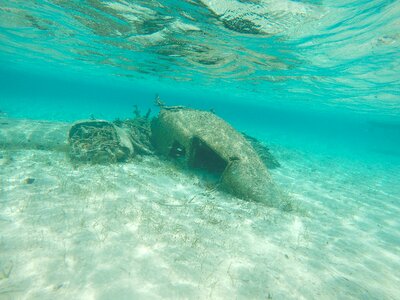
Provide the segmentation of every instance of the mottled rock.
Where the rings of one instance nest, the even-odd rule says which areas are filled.
[[[264,202],[272,206],[279,206],[276,188],[265,165],[255,150],[246,138],[221,118],[210,112],[184,108],[169,109],[163,107],[158,117],[152,121],[152,141],[155,149],[161,154],[172,157],[182,157],[189,167],[204,169],[219,175],[222,188],[232,194],[243,199]]]

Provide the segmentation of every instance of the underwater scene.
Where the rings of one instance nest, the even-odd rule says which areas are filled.
[[[0,0],[0,299],[400,299],[400,1],[375,0]]]

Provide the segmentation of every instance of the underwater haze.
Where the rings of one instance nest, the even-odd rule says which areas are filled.
[[[399,299],[400,272],[400,2],[383,0],[108,0],[0,0],[0,299]],[[143,153],[116,163],[76,163],[71,158],[66,144],[69,127],[79,120],[105,120],[116,124],[148,126],[169,105],[213,112],[249,138],[259,156],[277,162],[273,165],[266,163],[269,175],[280,192],[278,201],[290,202],[290,210],[239,197],[222,189],[215,173],[185,166],[179,158]]]

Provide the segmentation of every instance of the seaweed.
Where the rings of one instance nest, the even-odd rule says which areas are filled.
[[[151,113],[151,109],[148,109],[145,115],[142,115],[140,110],[138,106],[134,104],[133,118],[125,120],[116,119],[113,123],[117,127],[121,128],[127,132],[129,136],[136,153],[143,155],[153,155],[154,151],[150,141],[151,133],[151,122],[150,117]]]
[[[156,94],[154,105],[158,107],[162,110],[179,110],[187,108],[184,106],[178,105],[180,106],[166,106],[165,102],[162,101],[159,95],[160,94]]]
[[[123,161],[127,159],[129,155],[129,149],[123,147],[116,131],[112,124],[105,121],[89,121],[78,123],[71,127],[69,134],[69,141],[70,149],[69,154],[72,160],[76,162],[105,163],[113,163]]]
[[[140,113],[140,111],[137,105],[134,105],[134,111],[133,111],[135,118],[137,118],[141,116]]]
[[[154,102],[154,105],[160,107],[158,108],[162,108],[166,105],[165,104],[163,101],[162,102],[160,97],[159,94],[156,94]]]
[[[277,159],[271,154],[270,150],[264,143],[253,137],[246,134],[247,133],[241,132],[242,134],[246,139],[252,146],[259,156],[260,158],[268,169],[273,169],[277,168],[281,166]]]

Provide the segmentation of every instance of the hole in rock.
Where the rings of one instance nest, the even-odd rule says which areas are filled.
[[[223,158],[203,141],[197,137],[193,137],[192,140],[191,154],[189,160],[189,166],[206,170],[206,171],[220,175],[224,171],[228,164]]]

